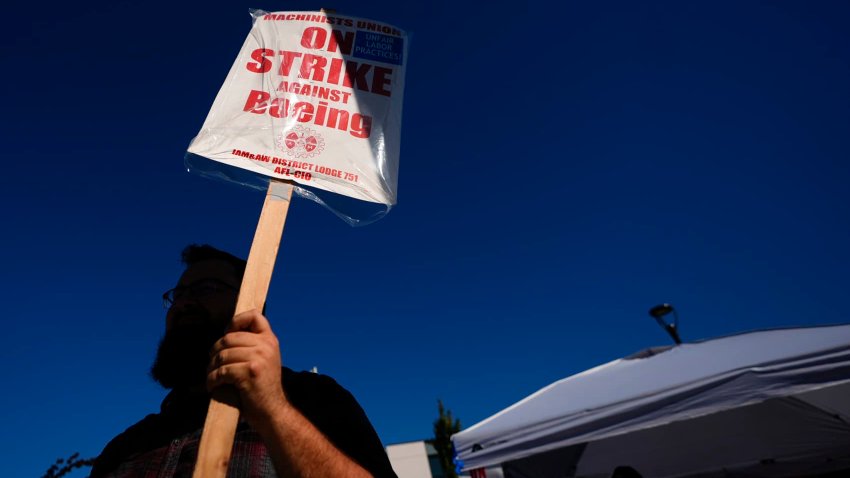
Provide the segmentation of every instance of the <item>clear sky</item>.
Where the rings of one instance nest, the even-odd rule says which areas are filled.
[[[4,476],[37,477],[57,458],[75,452],[95,456],[110,438],[158,407],[164,392],[146,376],[165,319],[160,296],[180,275],[179,251],[188,243],[209,243],[247,257],[263,195],[185,173],[184,150],[199,128],[250,27],[249,6],[269,10],[315,10],[324,5],[345,14],[384,21],[411,32],[403,121],[398,205],[384,220],[354,229],[314,203],[296,199],[291,208],[270,293],[268,314],[281,341],[284,363],[297,370],[316,366],[356,394],[385,444],[429,438],[439,397],[467,427],[560,378],[670,339],[646,315],[651,305],[671,301],[680,313],[682,338],[687,341],[753,329],[850,322],[850,87],[850,4],[842,1],[599,2],[497,3],[347,1],[329,5],[299,2],[150,2],[17,2],[5,7],[0,49],[2,57],[3,173],[0,178],[3,230],[0,257],[5,313],[0,359],[4,365],[0,445],[5,457]]]

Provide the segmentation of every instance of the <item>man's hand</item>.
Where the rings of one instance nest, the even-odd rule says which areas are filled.
[[[279,343],[266,318],[257,309],[235,315],[225,336],[215,343],[210,352],[211,358],[207,380],[207,388],[211,391],[220,385],[232,385],[238,390],[241,400],[241,412],[252,427],[258,431],[267,447],[278,475],[283,476],[299,476],[368,477],[369,473],[330,443],[326,437],[294,407],[289,404],[283,391],[281,380],[281,363]]]
[[[289,404],[283,391],[281,380],[281,362],[279,344],[266,318],[257,309],[235,315],[227,332],[211,349],[211,358],[207,380],[207,386],[210,391],[221,385],[232,385],[238,390],[241,400],[241,412],[252,427],[258,431],[267,447],[278,475],[303,477],[314,476],[342,477],[347,478],[371,476],[367,471],[337,448],[308,420],[294,407]]]
[[[233,319],[226,334],[214,344],[210,352],[211,360],[208,368],[207,387],[210,391],[221,385],[232,385],[238,390],[241,400],[241,410],[246,419],[256,428],[282,412],[288,405],[281,383],[281,359],[278,339],[273,332],[267,319],[257,309],[237,314]]]

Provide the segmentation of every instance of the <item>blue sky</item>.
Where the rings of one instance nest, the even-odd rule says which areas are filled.
[[[669,339],[645,313],[654,304],[671,301],[679,310],[684,341],[761,328],[849,322],[850,258],[850,8],[846,2],[596,2],[475,4],[342,1],[329,6],[344,14],[384,21],[411,32],[404,107],[398,205],[387,217],[369,226],[353,229],[316,204],[296,199],[291,208],[269,297],[268,314],[281,341],[284,363],[297,370],[317,366],[356,394],[385,444],[428,438],[439,397],[468,427],[555,380]],[[280,5],[237,2],[154,2],[123,2],[8,6],[0,43],[4,126],[0,199],[5,232],[0,249],[6,313],[1,359],[6,365],[0,445],[7,455],[7,476],[40,476],[54,459],[77,451],[93,457],[112,436],[157,408],[164,392],[146,376],[165,320],[159,297],[180,275],[179,251],[190,242],[208,243],[247,256],[263,195],[185,173],[182,160],[251,25],[247,9],[314,10],[324,5],[295,1]]]

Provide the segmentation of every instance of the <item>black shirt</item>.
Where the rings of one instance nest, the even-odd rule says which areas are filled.
[[[164,475],[178,477],[191,475],[197,455],[197,448],[209,404],[209,396],[205,394],[174,390],[163,401],[160,413],[149,415],[112,440],[95,461],[90,478],[143,476],[152,470],[167,470]],[[287,399],[340,450],[376,477],[395,477],[381,442],[362,409],[351,394],[328,376],[305,372],[295,372],[283,366],[282,371],[283,386]],[[234,449],[227,476],[274,476],[273,467],[258,434],[244,421],[240,421],[236,434]]]

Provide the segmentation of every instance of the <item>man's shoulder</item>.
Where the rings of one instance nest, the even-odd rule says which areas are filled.
[[[330,376],[306,371],[295,371],[287,367],[282,367],[282,385],[287,398],[298,408],[306,407],[311,408],[316,405],[329,404],[342,400],[349,401],[355,401],[351,393]]]
[[[310,372],[295,372],[284,367],[282,375],[282,381],[284,392],[288,401],[322,431],[329,435],[344,434],[358,430],[364,429],[374,433],[371,425],[363,410],[353,395],[329,376]]]
[[[283,365],[282,370],[282,379],[285,388],[290,385],[296,387],[334,387],[343,388],[332,377],[312,371],[295,371]]]
[[[364,411],[351,393],[329,376],[310,372],[296,372],[284,367],[282,374],[283,388],[288,400],[339,449],[377,477],[396,477],[378,436]]]
[[[161,418],[159,414],[150,414],[112,439],[95,459],[90,477],[96,478],[113,469],[125,458],[140,449],[147,449],[157,446],[162,439],[162,435],[157,433],[161,428]]]

